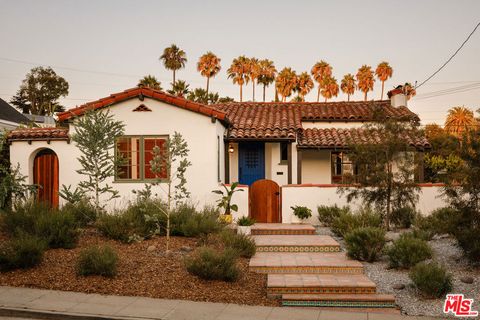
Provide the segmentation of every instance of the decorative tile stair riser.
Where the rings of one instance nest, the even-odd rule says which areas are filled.
[[[263,246],[257,245],[257,252],[340,252],[340,247],[338,246],[299,246],[295,245],[291,246],[268,246],[270,245]]]
[[[257,223],[252,226],[251,231],[251,235],[316,235],[316,230],[312,225],[302,224],[293,224],[271,223]]]
[[[271,295],[288,294],[376,294],[376,287],[267,287],[267,293]]]
[[[276,273],[291,274],[299,273],[304,274],[317,274],[315,273],[324,274],[363,274],[363,267],[324,267],[318,266],[320,267],[249,267],[250,271],[258,273],[263,273],[272,274]]]
[[[303,301],[299,301],[293,300],[295,301],[282,300],[282,306],[295,307],[327,307],[350,308],[395,308],[396,306],[395,302],[382,302],[360,301]]]
[[[293,229],[289,230],[263,230],[260,229],[256,230],[252,230],[251,233],[253,235],[315,235],[315,230],[297,230]]]

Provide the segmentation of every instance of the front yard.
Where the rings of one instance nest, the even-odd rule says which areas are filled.
[[[248,272],[248,258],[238,258],[238,265],[241,271],[240,278],[234,282],[203,280],[187,272],[184,263],[185,257],[191,254],[190,250],[194,249],[200,244],[199,239],[186,237],[171,237],[171,252],[167,257],[164,253],[165,243],[165,236],[156,236],[151,239],[127,244],[105,238],[93,228],[87,228],[82,230],[77,246],[72,249],[50,249],[46,251],[42,262],[37,266],[30,269],[21,269],[0,273],[0,285],[27,287],[114,295],[139,296],[158,298],[231,303],[251,305],[261,305],[274,306],[279,304],[274,300],[266,299],[266,275]],[[92,245],[107,244],[117,251],[119,257],[118,274],[113,278],[98,276],[83,277],[76,274],[75,265],[81,250]],[[0,238],[2,242],[7,239],[7,235],[3,233]],[[212,235],[211,244],[220,242]]]

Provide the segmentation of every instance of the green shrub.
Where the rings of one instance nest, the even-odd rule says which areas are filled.
[[[73,248],[76,246],[79,236],[79,232],[75,218],[71,212],[67,211],[55,211],[57,210],[38,216],[36,223],[36,235],[41,238],[46,240],[47,244],[50,248]]]
[[[391,222],[396,226],[400,228],[410,228],[413,223],[417,213],[416,213],[415,209],[409,206],[405,206],[407,207],[396,208],[392,210],[391,217]]]
[[[409,232],[413,237],[426,241],[430,241],[433,237],[434,234],[426,230],[424,230],[415,228],[410,232]]]
[[[334,233],[339,236],[344,237],[348,233],[355,229],[363,227],[382,227],[382,220],[381,215],[377,212],[368,207],[362,207],[354,213],[348,212],[342,212],[338,217],[334,218],[331,228]]]
[[[191,257],[186,258],[185,263],[188,272],[203,279],[212,280],[234,281],[240,276],[240,271],[237,265],[237,252],[231,249],[227,249],[223,252],[219,252],[207,247],[199,248]]]
[[[114,277],[117,273],[118,256],[115,250],[108,246],[91,246],[81,251],[78,259],[76,268],[78,275],[86,276],[91,275],[98,275],[108,277]]]
[[[455,235],[460,246],[469,260],[475,264],[480,264],[480,228],[470,225],[468,225],[458,230]]]
[[[94,207],[87,200],[83,199],[74,203],[68,203],[63,206],[60,210],[63,212],[69,212],[74,216],[75,220],[80,227],[84,227],[95,222],[97,218],[97,214]]]
[[[112,214],[103,214],[97,218],[96,226],[100,233],[109,238],[114,240],[118,240],[124,242],[128,242],[130,238],[133,234],[133,229],[129,220],[127,216],[122,212],[118,213]]]
[[[432,250],[426,241],[416,238],[409,233],[405,233],[400,236],[400,238],[393,242],[393,244],[388,248],[386,253],[388,255],[391,267],[398,268],[408,268],[412,267],[418,263],[432,257]]]
[[[187,237],[199,237],[205,240],[209,234],[217,233],[223,229],[224,225],[220,223],[218,218],[219,214],[217,209],[206,207],[200,213],[196,213],[191,216],[178,227],[181,232],[181,234]]]
[[[300,219],[303,220],[310,218],[312,215],[312,210],[304,206],[292,206],[291,209],[292,209],[295,216]]]
[[[345,237],[345,241],[348,254],[351,257],[358,260],[371,262],[375,261],[382,251],[386,242],[385,237],[385,232],[383,229],[374,227],[364,227],[355,229],[347,234]]]
[[[237,234],[230,230],[225,230],[221,233],[221,237],[226,247],[235,250],[238,254],[238,255],[243,257],[250,258],[256,253],[256,246],[254,240],[249,236],[241,234]]]
[[[350,213],[350,208],[346,206],[340,208],[336,204],[332,206],[327,206],[323,205],[317,207],[318,215],[318,219],[322,225],[327,226],[325,227],[330,227],[335,219],[339,217],[342,213]]]
[[[435,235],[444,234],[455,234],[456,226],[458,225],[457,221],[459,220],[459,212],[453,208],[449,207],[445,207],[434,210],[431,214],[427,216],[423,216],[418,213],[415,218],[414,224],[416,229],[422,230],[428,234],[430,239]]]
[[[253,219],[247,216],[243,216],[237,220],[237,225],[240,226],[250,226],[254,224],[255,224],[255,219]]]
[[[0,271],[6,271],[20,268],[24,269],[33,267],[41,263],[46,246],[43,240],[42,240],[37,237],[26,234],[18,235],[13,239],[1,245],[0,250]]]
[[[413,267],[409,275],[416,288],[418,289],[425,295],[432,298],[440,298],[453,289],[452,280],[452,276],[441,266],[434,262],[428,263],[420,263]]]
[[[147,198],[139,197],[136,201],[129,204],[124,213],[125,217],[123,218],[128,221],[131,237],[135,234],[141,237],[146,238],[150,237],[155,233],[164,234],[166,225],[166,217],[165,213],[166,208],[165,204],[161,199],[153,198]],[[151,217],[155,217],[155,219],[151,219]]]
[[[14,211],[9,211],[5,213],[4,218],[3,224],[6,232],[13,236],[17,234],[28,234],[35,235],[37,230],[36,229],[36,222],[39,216],[48,215],[52,209],[44,203],[40,203],[32,200],[33,201],[27,201],[21,204],[22,205],[17,205]]]

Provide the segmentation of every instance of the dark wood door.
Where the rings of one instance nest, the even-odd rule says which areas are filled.
[[[59,187],[59,168],[57,155],[52,150],[46,149],[39,152],[36,156],[34,162],[34,182],[38,187],[38,192],[37,197],[38,201],[44,202],[54,207],[58,207],[59,199],[58,191]]]
[[[280,205],[280,188],[278,184],[271,180],[258,180],[251,185],[249,191],[249,203],[250,215],[256,222],[267,223],[277,223],[281,222]]]

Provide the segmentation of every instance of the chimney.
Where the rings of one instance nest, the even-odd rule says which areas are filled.
[[[402,106],[407,107],[407,104],[408,98],[404,91],[404,88],[401,84],[394,89],[388,92],[387,94],[390,99],[391,103],[391,106],[396,108]]]

